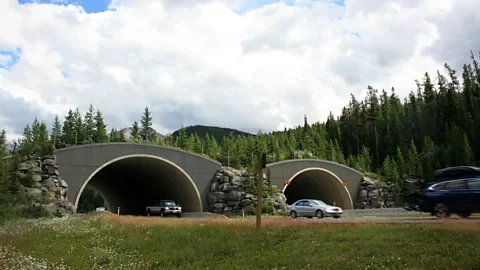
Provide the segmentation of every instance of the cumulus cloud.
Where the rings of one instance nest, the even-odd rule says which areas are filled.
[[[1,107],[0,122],[0,129],[4,128],[7,132],[10,139],[15,139],[23,133],[23,129],[27,124],[31,124],[36,116],[39,119],[53,119],[54,116],[50,114],[45,112],[38,104],[32,103],[26,101],[22,98],[16,98],[11,96],[4,91],[0,87],[0,103]]]
[[[0,111],[1,123],[17,133],[26,123],[15,119],[14,111],[5,109],[5,103],[21,99],[26,101],[16,105],[28,111],[33,106],[33,112],[46,120],[56,114],[63,117],[70,107],[85,111],[90,103],[102,111],[110,128],[129,126],[140,117],[145,106],[149,106],[153,113],[155,127],[163,134],[184,125],[201,124],[223,126],[251,131],[281,129],[302,123],[304,113],[312,120],[325,120],[330,111],[338,115],[352,92],[362,99],[367,85],[386,89],[394,86],[401,98],[415,87],[414,80],[427,71],[434,72],[442,67],[444,62],[451,62],[455,68],[469,60],[469,49],[480,50],[480,38],[475,35],[480,25],[472,1],[434,0],[346,0],[343,6],[331,0],[303,1],[202,0],[197,1],[112,0],[107,11],[87,14],[82,7],[72,4],[33,3],[20,4],[15,0],[2,0],[0,4],[0,17],[9,23],[0,25],[0,51],[21,51],[18,61],[7,68],[0,68],[0,94],[4,97]],[[11,63],[7,56],[1,56],[0,62]]]

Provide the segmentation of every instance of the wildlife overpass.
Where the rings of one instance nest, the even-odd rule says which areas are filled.
[[[122,214],[130,214],[135,215],[144,213],[146,205],[151,205],[156,199],[171,199],[180,204],[185,212],[208,212],[208,192],[210,191],[211,181],[215,174],[223,165],[217,161],[212,160],[200,155],[174,148],[147,144],[131,143],[105,143],[78,146],[55,150],[57,161],[62,179],[66,180],[69,186],[67,197],[77,208],[82,192],[88,184],[99,192],[106,202],[108,211],[115,212],[119,206]],[[334,203],[345,209],[352,209],[355,204],[356,196],[362,175],[358,172],[345,166],[332,162],[320,160],[303,159],[278,162],[267,165],[272,183],[283,190],[289,203],[301,198],[312,198],[321,199],[330,204]],[[289,185],[285,184],[288,179]]]
[[[353,209],[356,202],[358,192],[363,175],[359,172],[349,167],[331,161],[312,159],[298,159],[294,160],[289,160],[268,164],[266,169],[269,171],[271,182],[281,188],[285,195],[288,205],[302,198],[319,199],[331,205],[336,205],[344,209]]]

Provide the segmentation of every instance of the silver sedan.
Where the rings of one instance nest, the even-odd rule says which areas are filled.
[[[320,200],[308,199],[301,199],[292,204],[287,206],[287,211],[292,218],[301,217],[305,217],[310,218],[314,217],[321,218],[330,216],[335,218],[339,218],[343,214],[343,210],[339,207],[329,205],[324,202]]]

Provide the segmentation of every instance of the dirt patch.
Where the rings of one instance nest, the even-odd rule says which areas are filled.
[[[436,223],[423,223],[422,218],[416,219],[414,223],[389,221],[387,217],[388,224],[374,219],[364,219],[360,218],[350,219],[345,218],[337,220],[324,219],[320,220],[316,219],[292,219],[289,217],[262,217],[262,228],[285,227],[298,227],[302,228],[315,227],[329,228],[338,227],[353,227],[357,228],[364,227],[380,226],[403,227],[410,225],[420,225],[430,229],[438,229],[452,231],[457,231],[480,232],[480,218],[475,218],[463,219],[454,217],[449,219],[440,220],[424,219],[427,221],[433,221]],[[181,217],[183,218],[169,217],[153,217],[131,216],[120,216],[109,213],[105,213],[100,216],[111,223],[141,226],[155,226],[159,225],[166,226],[182,226],[197,225],[201,224],[206,225],[219,225],[237,227],[252,228],[256,226],[256,217],[248,217],[244,219],[230,219],[215,215],[199,218]]]
[[[425,228],[452,231],[463,231],[467,232],[480,233],[480,222],[467,221],[459,222],[455,220],[445,220],[438,224],[422,224]]]

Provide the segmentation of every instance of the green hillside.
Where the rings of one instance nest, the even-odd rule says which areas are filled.
[[[185,128],[187,136],[197,133],[200,138],[204,138],[208,134],[214,137],[218,143],[222,141],[224,137],[228,137],[232,133],[234,137],[243,136],[254,136],[254,134],[249,133],[241,131],[235,129],[219,127],[211,126],[195,125],[193,126],[189,126]],[[180,130],[176,130],[176,131],[172,133],[173,141],[177,138]]]

